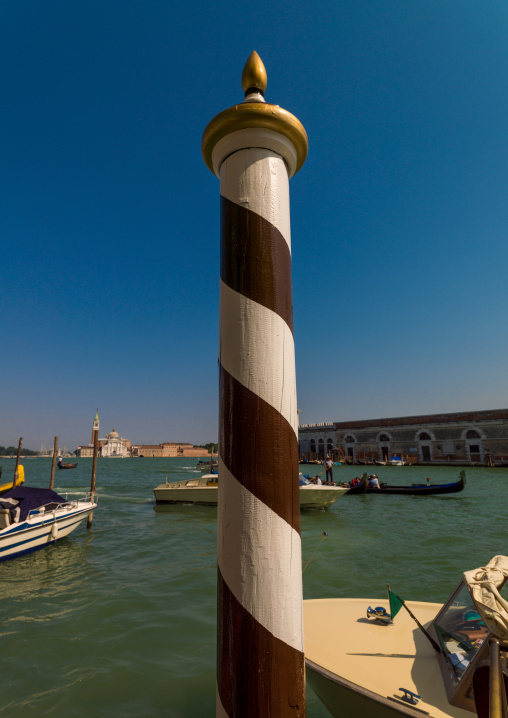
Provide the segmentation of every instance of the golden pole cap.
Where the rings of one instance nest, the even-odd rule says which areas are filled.
[[[263,95],[267,86],[267,75],[265,67],[260,57],[256,51],[253,51],[244,66],[241,79],[243,90],[246,96],[249,91],[255,89],[260,90]]]
[[[282,156],[286,162],[290,177],[300,170],[305,161],[308,150],[308,139],[304,127],[296,117],[279,106],[266,103],[263,94],[267,84],[267,75],[263,62],[255,50],[249,57],[242,72],[242,86],[245,93],[245,100],[240,104],[235,105],[221,112],[209,122],[204,131],[201,145],[203,158],[208,168],[218,177],[220,172],[220,166],[225,158],[233,152],[250,147],[260,147],[273,150]]]

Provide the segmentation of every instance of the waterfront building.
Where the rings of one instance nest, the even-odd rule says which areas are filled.
[[[478,411],[341,422],[305,424],[299,426],[299,456],[305,459],[324,458],[328,453],[338,460],[343,458],[351,461],[371,459],[384,461],[394,455],[408,457],[409,463],[438,464],[476,464],[496,466],[508,465],[508,409]]]
[[[132,445],[131,455],[134,457],[138,456],[151,457],[206,457],[208,453],[207,449],[196,447],[189,443],[165,442],[157,445]]]

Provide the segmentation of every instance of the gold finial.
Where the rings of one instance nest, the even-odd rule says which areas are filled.
[[[261,91],[261,94],[264,94],[267,84],[267,76],[265,67],[260,57],[256,51],[253,51],[249,57],[244,67],[242,74],[242,87],[246,95],[249,89],[255,88]]]

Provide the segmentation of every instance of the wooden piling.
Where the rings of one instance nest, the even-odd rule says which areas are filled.
[[[15,488],[16,484],[20,455],[23,439],[22,436],[19,440],[17,452],[16,462],[14,471],[13,484],[12,488]]]
[[[92,473],[90,495],[91,493],[90,499],[93,503],[94,498],[96,482],[96,472],[98,451],[99,439],[99,426],[98,411],[96,417],[94,421],[93,438],[93,454]],[[93,518],[93,511],[89,516],[87,522],[87,529],[91,529]]]
[[[58,447],[58,436],[54,436],[54,446],[53,451],[51,471],[50,482],[49,488],[53,490],[54,482],[55,468],[56,462],[56,458]]]

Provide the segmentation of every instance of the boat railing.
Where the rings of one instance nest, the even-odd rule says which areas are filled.
[[[80,504],[87,503],[98,503],[98,498],[97,494],[86,493],[78,492],[63,492],[59,495],[66,500],[60,503],[54,502],[50,502],[30,511],[28,516],[34,516],[64,510],[62,509],[78,508]],[[69,498],[73,496],[77,498]]]

